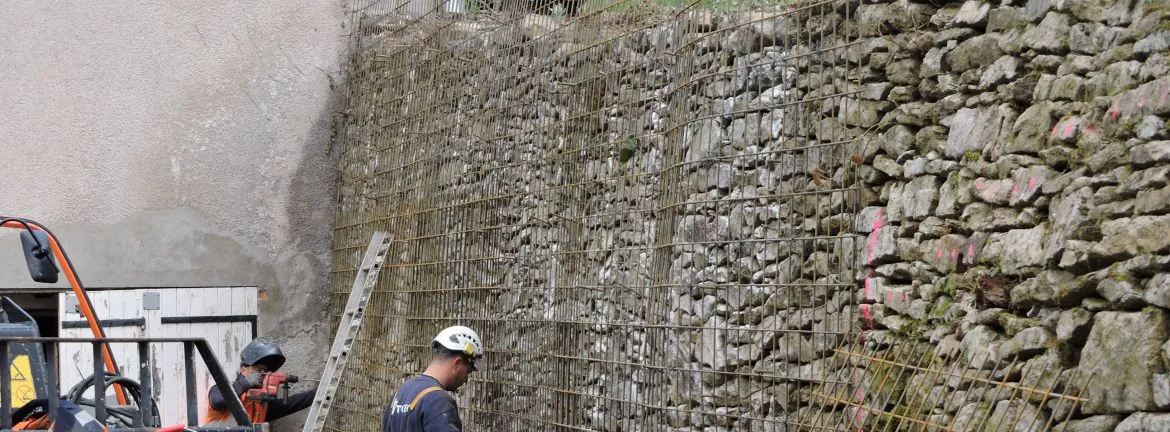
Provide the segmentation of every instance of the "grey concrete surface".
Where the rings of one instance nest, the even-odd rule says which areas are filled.
[[[116,0],[97,2],[18,0],[0,3],[0,213],[36,219],[54,228],[87,284],[94,287],[256,285],[271,294],[261,305],[262,333],[283,340],[290,358],[287,370],[300,376],[318,377],[332,331],[324,327],[336,168],[330,142],[337,92],[334,87],[345,45],[344,0],[293,0],[169,2]],[[14,235],[0,234],[0,287],[31,287]],[[293,430],[296,418],[278,425],[278,430]]]

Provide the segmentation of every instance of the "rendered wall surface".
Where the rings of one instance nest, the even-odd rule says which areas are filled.
[[[330,330],[323,325],[335,172],[330,146],[336,94],[333,84],[344,47],[344,1],[294,1],[247,2],[68,2],[6,1],[0,10],[0,213],[29,217],[54,228],[87,284],[94,287],[207,286],[256,286],[266,291],[269,299],[260,303],[262,332],[285,342],[293,372],[315,377]],[[0,287],[31,287],[14,235],[0,235]]]

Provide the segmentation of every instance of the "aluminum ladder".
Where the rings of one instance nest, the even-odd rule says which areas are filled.
[[[320,380],[321,384],[318,388],[303,428],[303,432],[317,432],[322,431],[348,359],[348,355],[359,332],[367,305],[374,287],[386,253],[392,241],[383,231],[375,231],[359,268],[350,292],[346,307],[341,317],[328,359]]]

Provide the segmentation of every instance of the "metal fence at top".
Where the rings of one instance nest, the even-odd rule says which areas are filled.
[[[864,386],[852,378],[858,364],[884,359],[909,372],[883,375],[897,380],[928,370],[902,354],[883,356],[847,350],[857,339],[856,279],[864,267],[863,239],[852,232],[855,211],[873,200],[858,188],[856,146],[865,130],[852,126],[850,105],[862,83],[846,53],[857,48],[853,1],[798,1],[762,4],[719,0],[672,5],[642,0],[618,0],[611,3],[518,1],[425,3],[368,1],[353,7],[338,217],[334,236],[333,317],[337,316],[371,231],[384,229],[395,237],[328,424],[331,431],[377,430],[382,412],[401,380],[426,368],[432,336],[449,324],[470,325],[483,336],[489,354],[458,398],[468,430],[588,430],[611,431],[702,430],[854,430],[859,425],[925,425],[888,420],[908,414],[842,397]]]

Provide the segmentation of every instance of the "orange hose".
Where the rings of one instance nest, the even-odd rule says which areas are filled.
[[[97,319],[85,291],[79,281],[70,263],[66,258],[54,235],[31,222],[28,226],[34,230],[44,231],[49,240],[50,246],[56,258],[60,268],[64,271],[65,275],[71,286],[73,292],[78,299],[79,307],[96,339],[104,337]],[[102,343],[102,352],[106,370],[113,372],[118,371],[117,365],[110,351],[108,343]],[[124,405],[129,404],[124,389],[120,384],[115,384],[115,394],[120,404]],[[25,229],[24,225],[16,221],[3,222],[3,227]],[[96,381],[105,377],[94,377]]]

